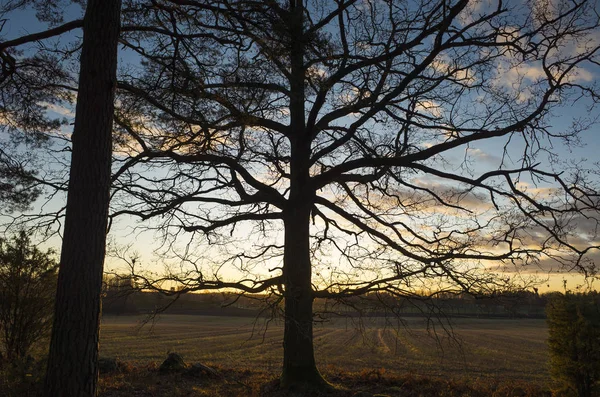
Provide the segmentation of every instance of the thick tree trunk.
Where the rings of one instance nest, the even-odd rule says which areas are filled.
[[[311,267],[309,247],[309,227],[310,205],[300,204],[292,208],[285,220],[285,242],[284,265],[285,300],[284,360],[281,381],[282,387],[293,387],[299,385],[305,385],[319,387],[326,384],[316,367],[313,345],[313,330],[312,305],[313,301],[311,281]]]
[[[72,157],[64,232],[59,272],[54,320],[44,395],[51,397],[63,397],[95,396],[97,383],[97,367],[101,287],[105,249],[111,170],[111,139],[116,81],[117,43],[119,33],[121,0],[89,0],[84,20],[81,60],[75,124],[72,140]]]
[[[305,115],[305,75],[304,54],[305,50],[303,21],[304,17],[303,0],[290,0],[290,58],[291,62],[290,135],[291,156],[290,163],[290,194],[284,218],[285,239],[284,244],[284,263],[283,270],[285,293],[284,359],[281,380],[282,387],[322,387],[328,385],[318,371],[314,358],[312,305],[313,300],[311,277],[310,242],[310,216],[314,200],[314,192],[309,191],[310,176],[309,169],[311,146],[310,133],[306,130]]]

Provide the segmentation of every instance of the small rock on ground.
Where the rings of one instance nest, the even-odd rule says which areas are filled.
[[[186,369],[186,365],[181,355],[177,353],[169,353],[167,359],[163,362],[159,368],[159,372],[174,372],[181,371]]]

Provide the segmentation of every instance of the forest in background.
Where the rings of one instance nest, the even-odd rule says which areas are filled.
[[[403,298],[384,293],[373,293],[341,300],[317,298],[314,303],[314,310],[317,318],[337,317],[346,316],[352,317],[361,316],[377,317],[394,316],[429,316],[438,315],[456,317],[501,318],[545,318],[545,309],[548,301],[559,292],[540,293],[533,291],[520,290],[513,292],[505,292],[499,295],[444,294],[432,297],[423,295],[412,298]],[[174,287],[170,295],[155,291],[147,291],[139,290],[132,279],[127,277],[105,277],[103,291],[103,314],[111,315],[151,314],[155,312],[174,314],[188,314],[230,316],[276,316],[281,313],[280,300],[277,296],[262,294],[241,294],[234,292],[200,293],[187,293],[179,294]]]

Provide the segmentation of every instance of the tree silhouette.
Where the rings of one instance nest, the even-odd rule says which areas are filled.
[[[59,5],[55,2],[51,5],[46,2],[21,2],[9,1],[0,4],[0,167],[0,200],[3,204],[3,211],[19,212],[27,210],[30,204],[38,198],[43,189],[44,183],[38,172],[43,166],[35,154],[49,148],[49,135],[56,131],[67,122],[59,117],[51,117],[47,112],[48,108],[64,102],[69,95],[69,91],[64,89],[70,80],[68,70],[58,49],[48,43],[43,51],[25,53],[19,46],[56,36],[69,31],[81,25],[81,21],[74,21],[37,33],[24,35],[10,40],[5,40],[4,33],[6,25],[16,11],[29,5],[35,5],[38,10],[40,19],[47,22],[56,18],[56,11],[52,8]]]
[[[48,335],[52,325],[52,313],[56,284],[56,271],[58,266],[53,257],[54,252],[50,250],[45,252],[32,245],[29,236],[23,230],[10,238],[0,238],[0,340],[4,348],[7,360],[11,361],[25,358],[34,344]]]
[[[594,105],[598,98],[592,73],[598,62],[598,13],[594,1],[530,0],[514,3],[455,0],[385,1],[347,0],[231,1],[179,0],[125,1],[120,41],[129,60],[118,73],[110,220],[130,216],[143,220],[138,227],[156,232],[162,239],[162,253],[172,266],[165,275],[137,274],[140,288],[169,289],[177,282],[182,292],[233,288],[245,293],[272,293],[285,300],[283,386],[307,383],[326,385],[315,366],[312,335],[313,298],[343,299],[369,293],[409,298],[440,294],[491,293],[524,282],[513,272],[533,266],[577,270],[593,277],[597,218],[597,170],[583,163],[571,164],[559,158],[559,146],[577,144],[579,133],[595,123]],[[4,43],[1,48],[4,80],[17,100],[9,113],[29,126],[25,104],[39,104],[73,90],[72,74],[62,72],[60,59],[71,59],[76,50],[41,53],[46,76],[37,73]],[[27,179],[54,189],[67,190],[60,171],[56,180],[31,175]],[[584,115],[561,121],[554,116],[574,104],[587,107]],[[78,27],[76,21],[51,28],[54,33]],[[30,71],[29,78],[18,80],[15,70]],[[59,219],[62,209],[49,217],[46,226]],[[88,182],[105,179],[87,176]],[[16,90],[18,81],[27,89]]]
[[[111,180],[112,130],[116,82],[117,46],[120,28],[121,0],[88,0],[83,25],[83,33],[74,131],[72,139],[72,154],[57,291],[55,314],[45,384],[45,396],[95,396],[97,387],[99,335],[102,279],[108,219],[109,196]]]
[[[0,7],[0,15],[6,15],[23,8],[32,7],[36,9],[38,19],[50,25],[47,30],[3,41],[0,45],[2,72],[0,81],[3,117],[1,125],[4,132],[14,133],[16,141],[23,140],[43,142],[65,122],[53,120],[47,114],[52,105],[70,103],[73,91],[77,92],[75,123],[73,134],[67,199],[54,319],[44,393],[49,396],[94,396],[96,392],[100,303],[111,178],[112,128],[116,82],[117,44],[120,28],[120,0],[99,1],[90,0],[86,3],[84,19],[62,23],[64,2],[8,2]],[[9,200],[21,193],[18,188],[20,183],[31,189],[22,201],[35,198],[39,186],[49,186],[55,190],[65,190],[65,181],[54,184],[38,176],[18,162],[11,169],[2,165],[16,162],[6,151],[0,150],[0,176],[10,177],[6,190]],[[70,69],[73,53],[79,53],[78,43],[73,49],[61,44],[46,46],[43,41],[81,27],[84,29],[77,75]],[[30,43],[37,43],[42,50],[31,57],[17,47]]]
[[[511,272],[530,266],[564,266],[594,274],[590,261],[597,222],[596,170],[560,163],[554,147],[575,142],[579,132],[593,124],[593,113],[553,128],[553,114],[578,100],[593,104],[598,98],[589,69],[598,62],[598,19],[594,1],[500,2],[438,1],[215,1],[156,1],[127,11],[126,23],[148,28],[126,31],[120,42],[141,59],[141,67],[124,70],[119,79],[112,217],[130,215],[146,221],[139,226],[162,235],[164,253],[182,264],[163,277],[145,276],[146,288],[160,288],[166,280],[176,280],[187,291],[225,288],[279,294],[286,300],[282,385],[325,384],[316,367],[313,352],[313,298],[345,298],[378,290],[407,298],[429,293],[487,292],[520,282]]]

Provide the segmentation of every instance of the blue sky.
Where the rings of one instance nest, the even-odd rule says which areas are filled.
[[[597,127],[596,126],[581,134],[582,141],[580,146],[567,147],[558,142],[554,147],[554,151],[562,161],[587,159],[587,164],[591,167],[598,158],[600,151],[600,140]],[[126,236],[134,223],[130,220],[123,220],[114,226],[113,240],[121,242],[130,241],[146,262],[152,261],[152,251],[154,235],[150,232],[137,236]],[[42,24],[38,23],[32,11],[24,11],[12,15],[5,25],[3,32],[4,39],[9,39],[24,34],[34,33],[45,28]],[[490,167],[498,163],[501,155],[499,141],[490,140],[471,147],[470,154],[475,162],[481,162],[475,165],[476,170]],[[564,106],[552,117],[552,130],[559,131],[569,128],[572,118],[588,116],[587,110],[588,102],[581,100],[575,105]],[[51,114],[72,117],[72,110],[67,108],[55,108]],[[563,275],[552,275],[552,287],[561,288]],[[82,11],[76,6],[72,6],[67,13],[73,17],[79,17]],[[69,40],[78,36],[82,33],[78,30],[64,35],[60,40]],[[511,149],[511,159],[518,161],[519,146]],[[121,57],[121,65],[132,61],[129,55],[124,53]],[[588,70],[595,80],[599,74],[597,70]],[[456,155],[457,165],[464,153],[457,151]],[[570,280],[570,285],[577,283],[577,279]],[[108,267],[115,263],[109,260]],[[64,132],[69,133],[67,126]],[[61,205],[55,202],[51,205]],[[52,240],[54,244],[56,240]]]

